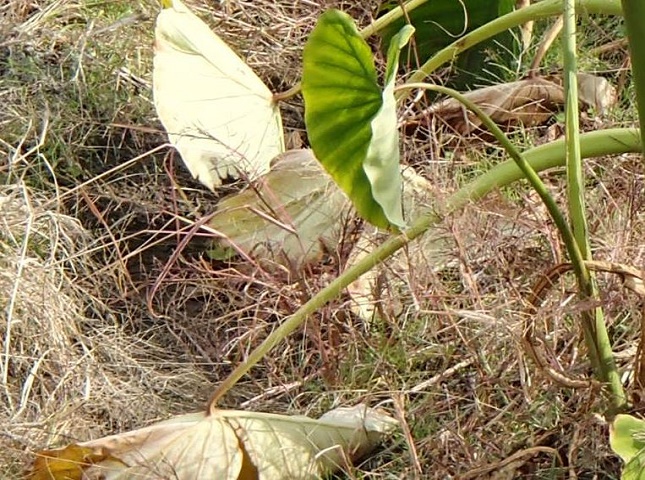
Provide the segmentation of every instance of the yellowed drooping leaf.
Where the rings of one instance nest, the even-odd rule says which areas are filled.
[[[103,452],[94,450],[94,449],[77,445],[69,445],[63,449],[37,452],[32,471],[29,477],[30,480],[57,480],[61,479],[70,480],[83,480],[83,471],[90,467],[92,464],[104,461],[108,458]]]
[[[69,446],[64,449],[45,452],[51,457],[56,456],[60,466],[67,462],[78,470],[79,454],[84,459],[91,455],[92,463],[82,463],[82,475],[69,477],[62,467],[45,477],[42,471],[33,470],[29,480],[61,480],[65,479],[102,480],[122,480],[131,479],[146,480],[171,478],[175,480],[213,479],[224,480],[282,480],[313,479],[343,467],[347,462],[369,453],[383,437],[395,428],[396,422],[393,418],[363,405],[333,411],[317,420],[302,416],[286,416],[252,412],[217,410],[211,415],[200,413],[178,416],[142,429]]]
[[[343,468],[347,463],[365,456],[397,425],[393,418],[361,405],[349,408],[341,408],[330,411],[317,420],[302,416],[291,417],[279,415],[232,412],[224,412],[229,422],[236,430],[243,445],[260,474],[258,478],[262,480],[301,479],[314,479]]]
[[[247,176],[253,179],[268,171],[271,160],[285,149],[279,109],[272,99],[272,93],[257,76],[209,27],[178,0],[164,0],[167,7],[161,11],[156,21],[153,78],[154,103],[160,119],[167,131],[170,142],[175,146],[192,175],[212,190],[221,184],[221,178]]]
[[[565,101],[565,95],[561,76],[550,76],[548,77],[533,77],[514,82],[495,85],[467,92],[465,96],[477,105],[499,125],[516,125],[521,124],[528,127],[544,123],[555,113],[563,108]],[[593,108],[599,113],[604,113],[616,103],[616,90],[605,78],[579,72],[578,76],[579,92],[579,100],[583,108]],[[455,133],[468,134],[480,128],[482,121],[455,99],[450,98],[436,103],[424,110],[423,115],[432,115],[451,126]]]
[[[296,268],[319,259],[325,249],[335,249],[351,209],[346,197],[320,165],[310,150],[291,150],[276,158],[270,171],[249,188],[239,193],[231,195],[220,202],[209,225],[227,237],[219,243],[225,247],[238,249],[257,259]]]
[[[591,107],[601,114],[605,114],[611,108],[616,105],[618,98],[616,89],[608,80],[602,77],[580,72],[577,76],[578,84],[578,90],[579,98],[585,107]]]

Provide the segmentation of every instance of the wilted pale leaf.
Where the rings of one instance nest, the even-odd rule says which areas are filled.
[[[82,447],[78,445],[69,445],[63,449],[51,451],[43,451],[36,454],[33,470],[30,480],[55,480],[59,479],[72,480],[82,480],[83,476],[83,471],[88,468],[93,464],[108,460],[107,455],[100,451],[87,447]]]
[[[228,238],[222,244],[236,247],[253,257],[295,267],[318,260],[325,248],[335,248],[339,241],[343,226],[350,211],[349,201],[319,164],[310,150],[292,150],[278,157],[273,163],[271,171],[258,180],[251,188],[223,199],[220,203],[210,225]]]
[[[102,455],[105,461],[97,458],[93,465],[82,465],[84,480],[111,480],[171,478],[177,480],[211,479],[226,480],[270,480],[313,479],[342,467],[347,459],[355,459],[369,452],[396,424],[395,419],[359,404],[351,409],[341,409],[329,417],[316,420],[300,416],[292,417],[252,412],[217,410],[212,416],[204,413],[184,415],[138,430],[83,443],[55,451],[42,452],[60,462],[68,461],[76,468],[79,448],[96,456]],[[35,470],[29,479],[49,478],[53,480],[68,479],[63,470],[53,472],[49,477],[43,477],[42,472]]]
[[[606,79],[602,77],[580,72],[577,76],[578,84],[578,92],[579,98],[584,107],[593,107],[599,114],[604,114],[617,103],[617,92],[615,87]]]
[[[272,158],[284,151],[283,133],[279,110],[272,100],[272,94],[250,68],[203,22],[178,0],[164,0],[171,7],[162,9],[157,19],[155,34],[155,50],[153,76],[154,101],[159,117],[167,131],[170,141],[177,149],[188,168],[196,178],[211,189],[219,185],[224,177],[246,175],[253,179],[267,171]]]
[[[391,432],[396,424],[394,419],[375,410],[366,408],[363,404],[350,408],[340,408],[327,413],[318,420],[313,420],[307,417],[290,417],[278,415],[232,412],[225,412],[231,423],[239,428],[240,437],[254,464],[258,466],[261,479],[286,479],[319,478],[323,474],[341,469],[349,461],[360,458],[369,453],[387,433]]]
[[[496,85],[467,92],[465,96],[477,105],[499,125],[517,125],[532,126],[546,122],[551,116],[563,107],[565,98],[561,77],[552,76],[548,77],[534,77],[514,82]],[[582,73],[578,73],[580,103],[583,108],[593,108],[601,114],[616,103],[616,89],[604,78]],[[481,126],[481,120],[474,114],[466,110],[464,106],[455,99],[450,98],[431,105],[424,113],[436,116],[453,128],[456,133],[467,134]]]

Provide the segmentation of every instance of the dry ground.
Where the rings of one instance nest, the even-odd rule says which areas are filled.
[[[216,263],[203,254],[209,235],[196,236],[180,254],[175,254],[192,221],[210,212],[218,199],[194,182],[167,148],[151,103],[151,50],[156,1],[15,0],[0,6],[0,219],[0,425],[0,477],[19,478],[36,450],[133,428],[170,415],[201,408],[215,385],[288,315],[342,270],[350,246],[292,280],[240,262]],[[598,390],[570,390],[549,380],[527,359],[521,345],[526,294],[542,272],[562,260],[561,247],[537,200],[523,187],[501,192],[446,221],[441,229],[456,239],[449,266],[438,270],[418,264],[389,284],[381,317],[366,323],[352,314],[347,295],[327,306],[259,365],[224,399],[224,406],[316,416],[331,407],[363,401],[384,406],[401,419],[403,430],[345,478],[617,478],[619,464],[607,448],[607,426],[597,414],[608,406]],[[189,2],[242,54],[275,91],[297,82],[302,43],[320,11],[333,6],[346,9],[364,26],[374,16],[378,2],[274,2],[262,1]],[[596,258],[641,266],[645,262],[643,198],[644,165],[635,157],[597,159],[587,163],[590,224]],[[451,191],[501,156],[495,146],[449,146],[432,130],[429,141],[409,136],[404,143],[405,161],[416,166],[442,194]],[[540,312],[538,328],[570,375],[590,374],[575,317],[582,307],[571,295],[571,283],[559,284]],[[601,277],[602,297],[622,372],[631,369],[639,325],[639,305],[614,278]],[[297,99],[283,109],[288,131],[302,131],[302,109]],[[600,126],[629,123],[632,106],[627,102]],[[545,136],[545,128],[515,135],[519,142],[536,142]],[[599,42],[612,37],[605,26],[590,24]],[[561,190],[562,173],[547,175],[555,191]],[[618,67],[624,58],[620,53],[601,64]]]

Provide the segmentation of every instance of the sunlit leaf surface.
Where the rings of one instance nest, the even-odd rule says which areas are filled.
[[[253,179],[268,171],[271,160],[285,150],[280,113],[273,101],[271,92],[256,75],[209,27],[178,0],[167,0],[168,7],[161,11],[156,21],[153,79],[154,101],[159,117],[167,131],[170,142],[175,146],[192,175],[211,189],[221,184],[221,178],[247,176]]]
[[[305,103],[305,119],[310,142],[316,156],[336,182],[350,198],[359,214],[366,220],[380,228],[397,229],[404,225],[401,200],[401,180],[399,170],[399,142],[395,101],[393,93],[396,66],[400,49],[408,40],[413,30],[406,28],[393,39],[388,61],[385,91],[379,85],[371,51],[349,16],[337,10],[329,10],[322,15],[306,43],[303,56],[303,73],[302,86]]]

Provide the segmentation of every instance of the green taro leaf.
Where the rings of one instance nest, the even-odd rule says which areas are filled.
[[[641,420],[629,415],[621,414],[616,416],[612,424],[610,432],[610,444],[613,451],[622,458],[626,464],[621,475],[621,480],[645,480],[645,421]]]
[[[638,455],[631,459],[625,466],[622,472],[621,476],[621,480],[645,480],[645,449],[640,451]]]
[[[434,0],[425,3],[407,13],[410,22],[416,29],[415,44],[404,52],[404,62],[412,61],[414,69],[424,63],[436,53],[462,36],[513,10],[517,0]],[[448,83],[450,87],[462,90],[498,81],[505,69],[509,69],[517,57],[519,46],[518,36],[511,31],[506,31],[462,53],[455,61],[455,74]],[[383,30],[382,35],[384,46],[399,31],[405,20],[401,18]],[[381,6],[380,12],[384,13],[399,6],[399,2],[385,1]],[[418,57],[419,64],[415,63]]]
[[[612,450],[626,462],[628,462],[642,450],[645,446],[645,421],[641,420],[629,415],[619,414],[615,418],[612,424],[610,432],[610,443]]]
[[[392,38],[385,81],[385,90],[380,88],[370,48],[360,35],[351,17],[337,10],[329,10],[320,17],[304,48],[302,89],[305,102],[305,120],[310,143],[317,158],[339,186],[348,196],[362,217],[377,227],[391,229],[403,228],[399,151],[394,83],[400,50],[407,42],[414,29],[408,26]]]

